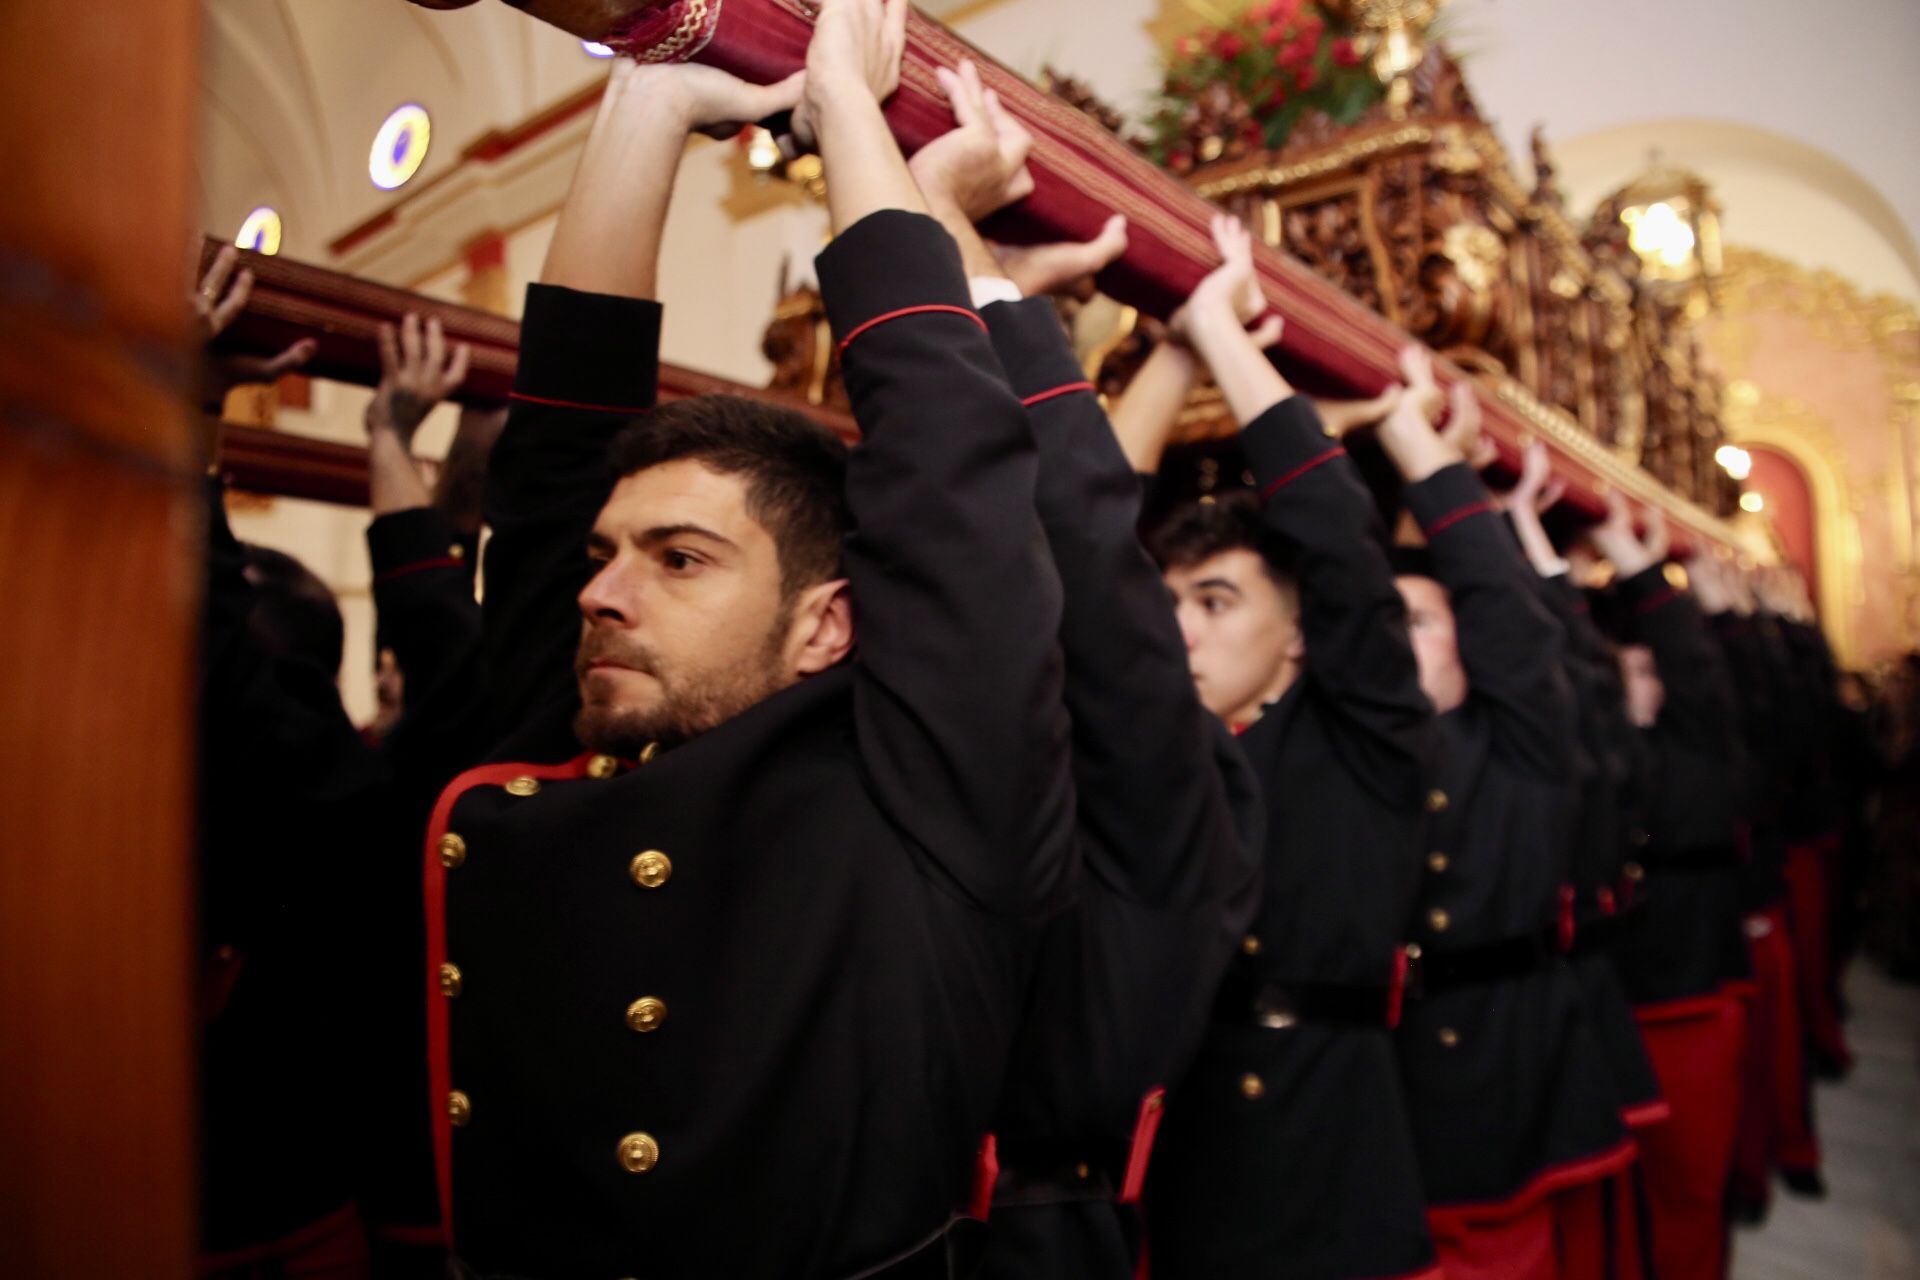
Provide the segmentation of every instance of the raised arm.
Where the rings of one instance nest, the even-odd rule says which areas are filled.
[[[623,426],[652,407],[656,396],[660,308],[654,300],[658,253],[679,160],[691,131],[757,119],[794,105],[799,78],[760,88],[700,66],[650,67],[622,60],[613,70],[562,211],[541,277],[528,291],[511,412],[489,462],[484,512],[493,535],[487,552],[483,650],[489,737],[495,740],[533,721],[568,715],[578,699],[571,661],[579,636],[578,595],[591,576],[585,538],[612,487],[606,448]]]
[[[1437,576],[1450,593],[1458,650],[1470,687],[1470,701],[1489,715],[1495,746],[1511,766],[1553,778],[1569,777],[1573,764],[1575,713],[1563,666],[1566,636],[1539,599],[1528,568],[1468,459],[1478,448],[1479,406],[1469,383],[1456,383],[1450,396],[1451,420],[1446,436],[1435,430],[1421,407],[1432,400],[1431,365],[1424,349],[1412,348],[1402,355],[1409,391],[1381,425],[1379,439],[1407,483],[1404,499],[1427,539]]]
[[[1432,719],[1408,636],[1405,605],[1394,585],[1376,505],[1341,443],[1327,430],[1310,399],[1295,393],[1266,358],[1261,345],[1268,333],[1247,333],[1244,320],[1258,296],[1246,297],[1253,274],[1249,239],[1237,222],[1229,219],[1215,228],[1225,264],[1199,285],[1183,312],[1182,327],[1228,397],[1242,428],[1242,442],[1262,500],[1262,520],[1292,552],[1306,652],[1303,678],[1325,698],[1340,749],[1354,774],[1388,804],[1412,807],[1421,796]]]
[[[845,558],[858,626],[856,702],[859,746],[877,796],[942,877],[964,897],[992,911],[1029,917],[1062,904],[1071,886],[1075,814],[1060,653],[1061,590],[1035,510],[1036,455],[1024,409],[1010,390],[971,298],[954,240],[930,217],[880,114],[879,99],[897,73],[896,21],[904,23],[904,3],[882,12],[862,0],[826,0],[809,54],[808,105],[834,181],[836,238],[818,258],[818,275],[863,439],[849,460],[848,497],[856,527]]]
[[[1046,295],[1097,269],[1126,246],[1124,237],[1105,236],[1091,244],[1007,257],[986,253],[1010,272],[1012,288],[1031,296],[994,302],[983,309],[993,344],[1015,395],[1026,405],[1040,457],[1035,501],[1065,596],[1060,638],[1066,664],[1065,701],[1072,722],[1074,773],[1084,864],[1112,891],[1152,907],[1183,907],[1223,901],[1250,878],[1257,856],[1242,843],[1214,751],[1219,725],[1199,702],[1164,584],[1137,535],[1138,481]],[[961,126],[918,152],[911,167],[932,211],[962,246],[963,261],[983,261],[974,221],[1006,202],[1025,152],[1023,132],[984,92],[970,63],[943,77]],[[971,208],[962,205],[963,188],[991,191],[996,171],[1007,184]],[[994,290],[974,280],[975,295]]]

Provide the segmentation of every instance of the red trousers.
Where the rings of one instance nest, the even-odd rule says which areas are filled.
[[[1789,845],[1784,873],[1788,889],[1788,920],[1796,968],[1800,1010],[1806,1036],[1824,1058],[1844,1070],[1853,1063],[1834,1005],[1835,980],[1829,939],[1830,909],[1830,868],[1840,855],[1841,839],[1837,834]]]
[[[1746,1018],[1745,1001],[1736,995],[1711,995],[1637,1010],[1648,1052],[1672,1112],[1669,1120],[1638,1133],[1644,1179],[1651,1210],[1653,1269],[1662,1279],[1715,1280],[1724,1274],[1727,1252],[1724,1204],[1740,1114],[1742,1057]]]
[[[1821,1154],[1813,1128],[1807,1085],[1794,955],[1784,906],[1777,905],[1747,920],[1757,993],[1749,1002],[1742,1113],[1733,1186],[1742,1197],[1763,1204],[1769,1197],[1772,1170],[1816,1170]]]

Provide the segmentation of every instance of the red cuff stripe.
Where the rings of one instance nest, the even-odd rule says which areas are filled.
[[[874,328],[890,321],[915,314],[938,313],[950,313],[963,316],[971,320],[984,332],[988,330],[985,321],[971,308],[946,304],[926,304],[896,310],[873,318],[857,326],[842,339],[837,352],[843,356],[854,340]]]
[[[620,415],[637,415],[650,412],[653,406],[626,407],[543,397],[517,391],[510,392],[509,400],[546,406]]]
[[[1055,398],[1078,392],[1092,392],[1096,389],[1091,381],[1082,381],[1066,384],[1027,397],[1022,400],[1023,406],[1031,407]]]
[[[1346,454],[1345,446],[1337,445],[1321,454],[1316,456],[1266,485],[1260,492],[1263,499],[1270,497],[1283,487],[1318,467],[1336,458]]]
[[[1635,609],[1636,614],[1644,615],[1654,611],[1677,598],[1679,592],[1669,585],[1665,587],[1654,595],[1640,602]]]
[[[439,568],[463,568],[465,561],[452,557],[442,557],[408,564],[382,572],[374,577],[373,584],[377,586],[389,581],[415,573]]]
[[[1424,532],[1430,538],[1457,523],[1473,515],[1493,511],[1493,504],[1489,501],[1480,501],[1457,509],[1441,517],[1425,528]]]

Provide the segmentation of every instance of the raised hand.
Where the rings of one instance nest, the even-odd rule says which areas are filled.
[[[388,430],[408,444],[427,414],[466,379],[471,353],[467,344],[455,344],[449,353],[439,317],[429,318],[423,326],[417,313],[407,313],[398,329],[383,323],[378,334],[383,376],[364,418],[369,435]]]
[[[1398,354],[1405,388],[1380,424],[1377,438],[1408,483],[1420,482],[1448,465],[1463,461],[1460,444],[1478,435],[1479,408],[1470,384],[1463,381],[1456,386],[1450,435],[1444,437],[1434,426],[1447,397],[1439,390],[1434,375],[1431,355],[1422,345],[1410,344]]]
[[[1612,563],[1620,578],[1632,577],[1663,560],[1670,544],[1663,516],[1650,510],[1647,517],[1648,536],[1644,539],[1635,533],[1633,512],[1624,497],[1616,490],[1609,490],[1605,496],[1606,517],[1589,530],[1588,538],[1599,553]]]
[[[1393,383],[1376,396],[1366,400],[1346,401],[1314,400],[1315,406],[1325,429],[1331,436],[1340,437],[1350,432],[1374,425],[1386,417],[1400,401],[1407,388],[1399,383]]]
[[[1446,393],[1449,409],[1446,425],[1440,434],[1443,440],[1477,471],[1482,471],[1497,461],[1498,451],[1493,441],[1483,434],[1483,417],[1476,392],[1469,381],[1462,379],[1452,385]]]
[[[647,97],[650,105],[661,102],[683,113],[686,130],[721,138],[732,137],[743,126],[798,107],[805,85],[804,69],[768,86],[753,84],[712,67],[696,64],[647,65],[621,58],[611,75],[608,92]]]
[[[822,117],[831,111],[837,96],[865,93],[874,103],[884,103],[898,86],[909,6],[907,0],[821,0],[808,52],[804,93],[792,117],[794,136],[805,146],[817,142]]]
[[[1027,297],[1071,291],[1124,255],[1128,246],[1127,223],[1124,215],[1113,215],[1098,235],[1087,242],[1070,242],[1033,246],[1008,246],[990,243],[989,248],[1000,266]]]
[[[230,244],[221,249],[200,282],[192,301],[202,345],[210,344],[245,310],[256,278],[250,269],[235,270],[240,252]],[[207,408],[215,411],[228,389],[241,384],[270,383],[305,365],[317,349],[317,340],[305,337],[272,357],[207,352],[201,399]]]
[[[1544,443],[1536,441],[1527,446],[1523,453],[1520,479],[1508,495],[1509,507],[1515,510],[1523,508],[1540,515],[1554,506],[1566,495],[1566,481],[1552,474],[1550,457]]]
[[[1223,262],[1199,282],[1187,302],[1170,320],[1167,331],[1176,340],[1192,344],[1197,326],[1218,321],[1244,327],[1267,312],[1267,305],[1254,264],[1252,235],[1238,218],[1216,213],[1211,222],[1212,235]],[[1252,333],[1255,346],[1263,349],[1279,342],[1284,326],[1281,317],[1271,315]]]
[[[935,214],[955,213],[969,222],[977,222],[1032,193],[1034,183],[1026,163],[1033,141],[1030,133],[1001,105],[997,96],[984,87],[975,64],[963,60],[957,73],[940,67],[935,73],[951,104],[957,126],[920,149],[908,164],[914,178]]]

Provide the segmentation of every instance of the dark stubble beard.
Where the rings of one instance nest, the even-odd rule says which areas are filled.
[[[574,720],[575,737],[590,750],[626,759],[636,759],[646,746],[673,747],[719,725],[789,685],[782,660],[783,642],[792,618],[792,606],[784,606],[750,660],[726,669],[679,675],[663,670],[656,654],[644,646],[623,642],[617,635],[589,630],[583,636],[576,662],[576,674],[582,681],[582,705]],[[623,707],[589,700],[583,682],[590,662],[612,660],[652,675],[661,686],[661,698],[648,708]]]

